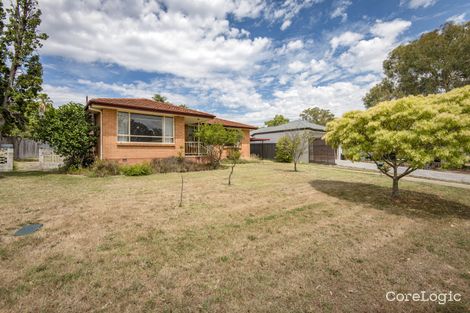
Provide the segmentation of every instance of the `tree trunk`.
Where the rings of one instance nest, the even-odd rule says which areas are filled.
[[[297,172],[297,162],[294,162],[294,171]]]
[[[184,182],[183,175],[181,172],[181,182],[180,197],[179,207],[182,207],[183,201],[183,190]]]
[[[229,173],[228,185],[231,185],[231,178],[234,170],[235,164],[233,164],[231,170],[230,175]]]
[[[399,197],[399,187],[398,185],[399,179],[395,177],[393,178],[392,191],[392,198],[394,198],[395,199]]]

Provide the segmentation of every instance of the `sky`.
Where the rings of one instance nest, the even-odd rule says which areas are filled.
[[[470,20],[470,2],[463,0],[273,0],[269,1],[257,0],[38,0],[43,14],[41,30],[50,36],[39,52],[44,66],[44,90],[57,106],[72,101],[85,103],[85,97],[124,97],[149,98],[156,93],[163,95],[173,104],[185,104],[191,108],[213,113],[220,117],[260,126],[276,114],[281,114],[295,121],[304,109],[315,106],[331,110],[337,117],[350,110],[363,109],[362,96],[382,78],[382,62],[394,47],[418,38],[421,34],[435,29],[449,21],[460,23]]]

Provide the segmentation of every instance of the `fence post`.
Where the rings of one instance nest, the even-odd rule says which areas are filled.
[[[14,152],[13,145],[11,144],[0,144],[0,171],[4,171],[5,172],[9,171],[13,171],[13,166]]]

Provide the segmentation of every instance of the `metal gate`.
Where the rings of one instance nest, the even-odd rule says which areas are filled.
[[[320,139],[314,139],[309,145],[309,162],[316,163],[335,164],[336,154],[335,150],[331,147],[326,144],[324,140]]]

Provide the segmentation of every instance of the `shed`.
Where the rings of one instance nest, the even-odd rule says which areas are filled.
[[[334,149],[328,146],[322,138],[325,133],[325,126],[320,125],[303,120],[297,120],[288,123],[276,126],[260,128],[250,132],[250,149],[252,153],[257,155],[262,158],[269,159],[274,159],[275,153],[275,146],[279,139],[287,134],[308,132],[311,139],[304,152],[301,157],[300,161],[305,163],[314,162],[334,164],[335,156],[336,154]]]

